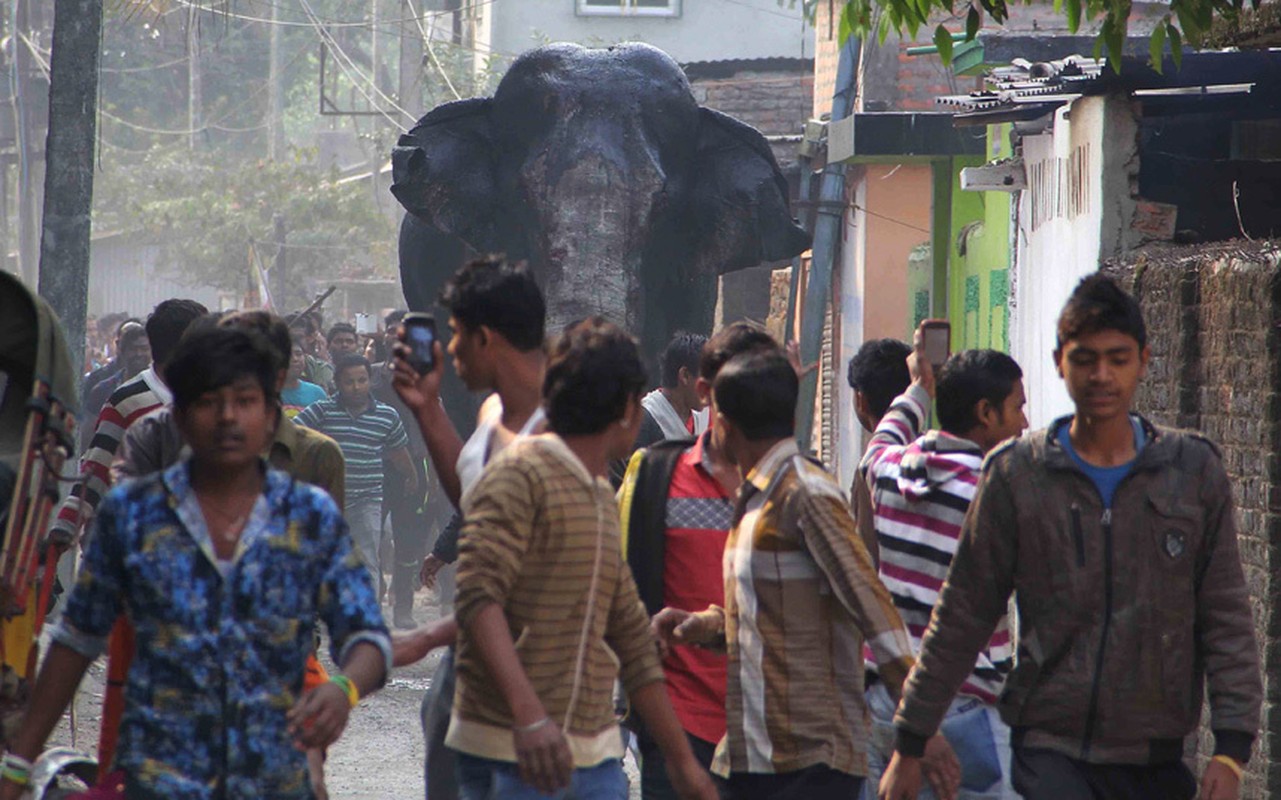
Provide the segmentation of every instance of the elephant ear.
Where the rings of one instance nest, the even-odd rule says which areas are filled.
[[[393,178],[391,192],[410,214],[430,226],[459,237],[478,251],[501,250],[497,227],[499,218],[496,173],[497,156],[490,126],[490,98],[476,98],[446,104],[433,109],[408,132],[400,137],[392,153]]]
[[[699,221],[698,237],[694,244],[696,260],[720,273],[793,257],[810,246],[810,237],[795,221],[790,211],[788,186],[764,137],[755,129],[725,114],[701,107],[695,184],[693,189],[694,219]]]

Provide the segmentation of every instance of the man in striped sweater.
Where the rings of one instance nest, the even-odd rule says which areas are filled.
[[[192,300],[170,299],[159,303],[148,318],[145,327],[152,354],[152,365],[116,389],[98,415],[94,432],[80,461],[80,476],[61,505],[50,530],[51,541],[58,546],[69,546],[91,520],[101,499],[111,486],[111,465],[125,432],[135,421],[173,399],[163,380],[163,369],[186,329],[194,320],[208,312],[204,306]]]
[[[1020,434],[1027,426],[1021,368],[1008,356],[992,350],[968,350],[952,356],[938,372],[937,391],[932,367],[922,354],[920,332],[907,361],[913,384],[895,400],[875,430],[860,469],[870,492],[880,556],[878,572],[909,632],[916,654],[958,544],[962,523],[979,479],[984,455],[1002,441]],[[942,729],[962,762],[961,798],[1013,798],[1009,773],[1009,732],[994,708],[1012,657],[1007,620],[1003,618],[952,706]],[[873,680],[865,693],[874,726],[864,800],[875,800],[879,780],[893,751],[895,704],[883,681]],[[940,429],[921,433],[936,394]],[[865,650],[867,670],[874,676],[878,665]]]

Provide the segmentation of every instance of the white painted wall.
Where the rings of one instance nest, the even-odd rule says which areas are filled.
[[[489,24],[491,50],[508,58],[547,42],[568,41],[590,46],[605,46],[625,41],[641,41],[661,48],[681,63],[730,59],[777,57],[813,57],[814,30],[804,22],[800,2],[793,8],[779,5],[776,0],[682,0],[679,17],[578,15],[576,0],[493,0]]]
[[[1029,187],[1021,193],[1017,204],[1014,303],[1011,313],[1011,352],[1024,371],[1029,421],[1033,428],[1044,427],[1056,417],[1072,412],[1072,405],[1053,362],[1057,319],[1064,303],[1081,278],[1097,270],[1100,259],[1115,254],[1123,247],[1132,200],[1129,196],[1128,171],[1136,165],[1133,118],[1126,98],[1115,96],[1084,97],[1057,111],[1051,132],[1023,138],[1023,154]]]
[[[852,485],[864,448],[865,434],[854,412],[854,393],[847,381],[848,363],[864,343],[864,299],[866,295],[866,275],[862,267],[866,262],[865,212],[866,182],[859,179],[855,188],[854,208],[846,213],[843,220],[844,230],[839,265],[841,295],[835,300],[838,304],[840,335],[838,390],[838,424],[834,437],[834,462],[828,465],[837,475],[841,486],[846,489]]]

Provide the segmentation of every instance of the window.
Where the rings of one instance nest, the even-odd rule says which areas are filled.
[[[680,0],[576,0],[578,15],[625,16],[647,16],[676,17],[680,15]]]

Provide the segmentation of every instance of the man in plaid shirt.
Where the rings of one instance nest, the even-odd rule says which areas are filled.
[[[724,560],[725,606],[694,613],[668,608],[657,614],[654,625],[664,643],[719,645],[728,650],[727,735],[717,750],[713,771],[727,778],[727,797],[757,800],[819,800],[858,797],[867,767],[867,730],[860,651],[864,638],[874,653],[887,687],[896,698],[913,660],[908,634],[860,539],[845,496],[830,473],[799,453],[794,437],[793,421],[799,383],[796,372],[780,350],[739,355],[717,375],[713,389],[712,439],[746,477],[738,495]],[[947,744],[937,737],[931,743],[931,779],[941,798],[952,798],[960,778],[959,768]]]

